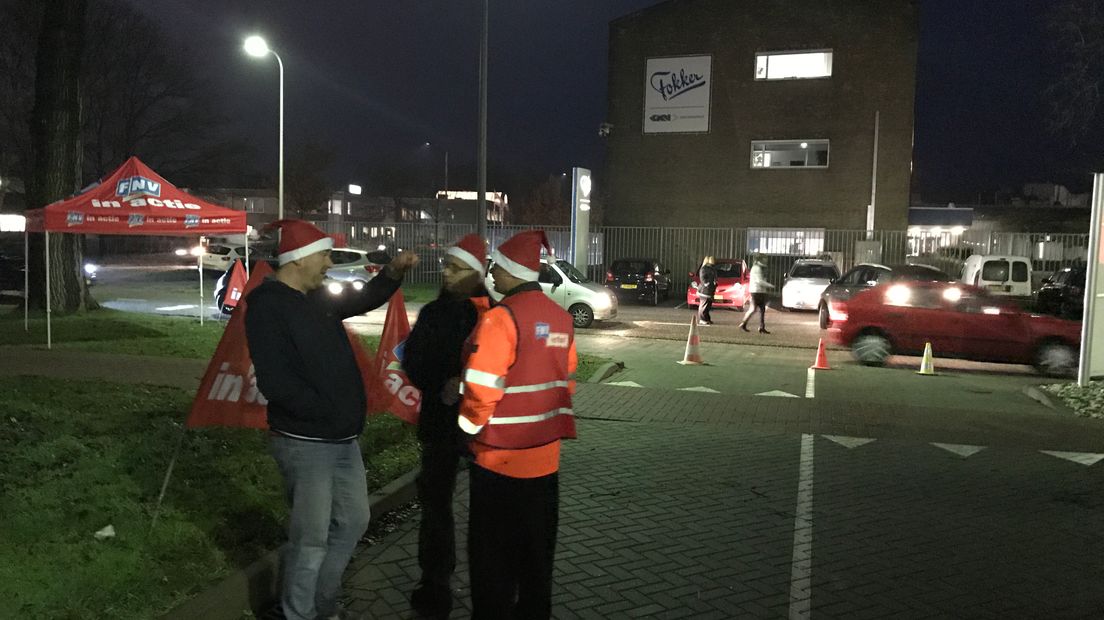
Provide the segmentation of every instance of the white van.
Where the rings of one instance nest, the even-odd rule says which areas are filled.
[[[960,282],[984,288],[994,294],[1026,297],[1032,295],[1032,263],[1028,257],[1007,255],[977,255],[968,256],[962,270]]]
[[[616,297],[604,287],[590,280],[567,261],[563,260],[542,259],[539,280],[540,285],[545,294],[572,315],[574,328],[587,328],[596,320],[607,320],[616,317],[618,305]],[[495,290],[489,268],[485,281],[486,287],[492,299],[498,302],[503,296]]]

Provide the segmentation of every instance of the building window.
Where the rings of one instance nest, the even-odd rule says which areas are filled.
[[[751,168],[827,168],[829,163],[829,140],[823,139],[810,139],[806,140],[791,140],[751,141]]]
[[[806,256],[816,256],[824,253],[825,237],[825,229],[755,228],[749,228],[747,232],[747,253],[752,254],[757,253],[777,255]]]
[[[830,49],[811,52],[764,52],[756,54],[755,80],[777,80],[823,78],[832,76],[833,53]]]

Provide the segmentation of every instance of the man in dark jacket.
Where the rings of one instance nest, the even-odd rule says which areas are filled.
[[[713,256],[705,256],[699,271],[698,302],[698,308],[699,324],[704,325],[712,325],[710,310],[713,304],[713,297],[716,291],[717,279],[717,273],[714,265],[715,261]]]
[[[453,498],[458,467],[466,442],[456,423],[459,410],[459,380],[465,358],[464,347],[479,318],[489,307],[489,299],[484,283],[486,244],[478,235],[473,234],[465,237],[447,252],[443,267],[443,287],[438,298],[423,308],[405,344],[403,367],[411,381],[422,393],[418,430],[418,437],[421,444],[421,469],[416,481],[421,511],[418,558],[422,576],[410,600],[414,608],[430,617],[447,617],[452,607],[450,580],[456,564],[456,552]]]
[[[259,389],[268,402],[267,411],[271,450],[282,476],[289,508],[288,540],[281,563],[284,575],[281,598],[284,616],[290,620],[310,620],[340,617],[338,606],[342,575],[359,539],[366,530],[370,516],[363,460],[357,439],[363,429],[367,406],[364,383],[342,320],[375,309],[387,301],[400,284],[405,271],[417,264],[416,254],[401,254],[360,291],[348,290],[336,296],[321,288],[327,270],[331,267],[330,252],[334,242],[315,226],[300,220],[281,220],[273,225],[282,229],[276,275],[259,285],[247,298],[246,333]]]

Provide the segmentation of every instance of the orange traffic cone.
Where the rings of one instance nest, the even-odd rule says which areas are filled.
[[[820,337],[814,365],[809,368],[819,370],[831,370],[827,360],[825,345],[822,337],[821,339]]]
[[[692,319],[686,347],[683,360],[676,362],[683,365],[704,365],[700,352],[700,340],[697,332],[698,326],[698,319],[695,313]]]
[[[932,347],[930,342],[926,342],[920,368],[920,370],[916,373],[920,375],[932,376],[936,374],[934,370]]]

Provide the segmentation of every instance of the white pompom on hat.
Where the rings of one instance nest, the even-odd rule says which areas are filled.
[[[503,243],[493,252],[492,257],[495,264],[517,278],[527,281],[537,281],[539,276],[541,247],[545,248],[551,256],[553,251],[543,230],[531,230],[518,233]]]
[[[482,237],[477,234],[473,233],[465,236],[458,241],[456,245],[447,250],[446,255],[455,257],[481,273],[485,273],[486,267],[486,243]]]
[[[277,254],[278,264],[282,266],[288,263],[334,247],[334,240],[320,229],[307,221],[296,219],[283,219],[270,224],[265,228],[270,229],[277,228],[281,230],[280,241]]]

